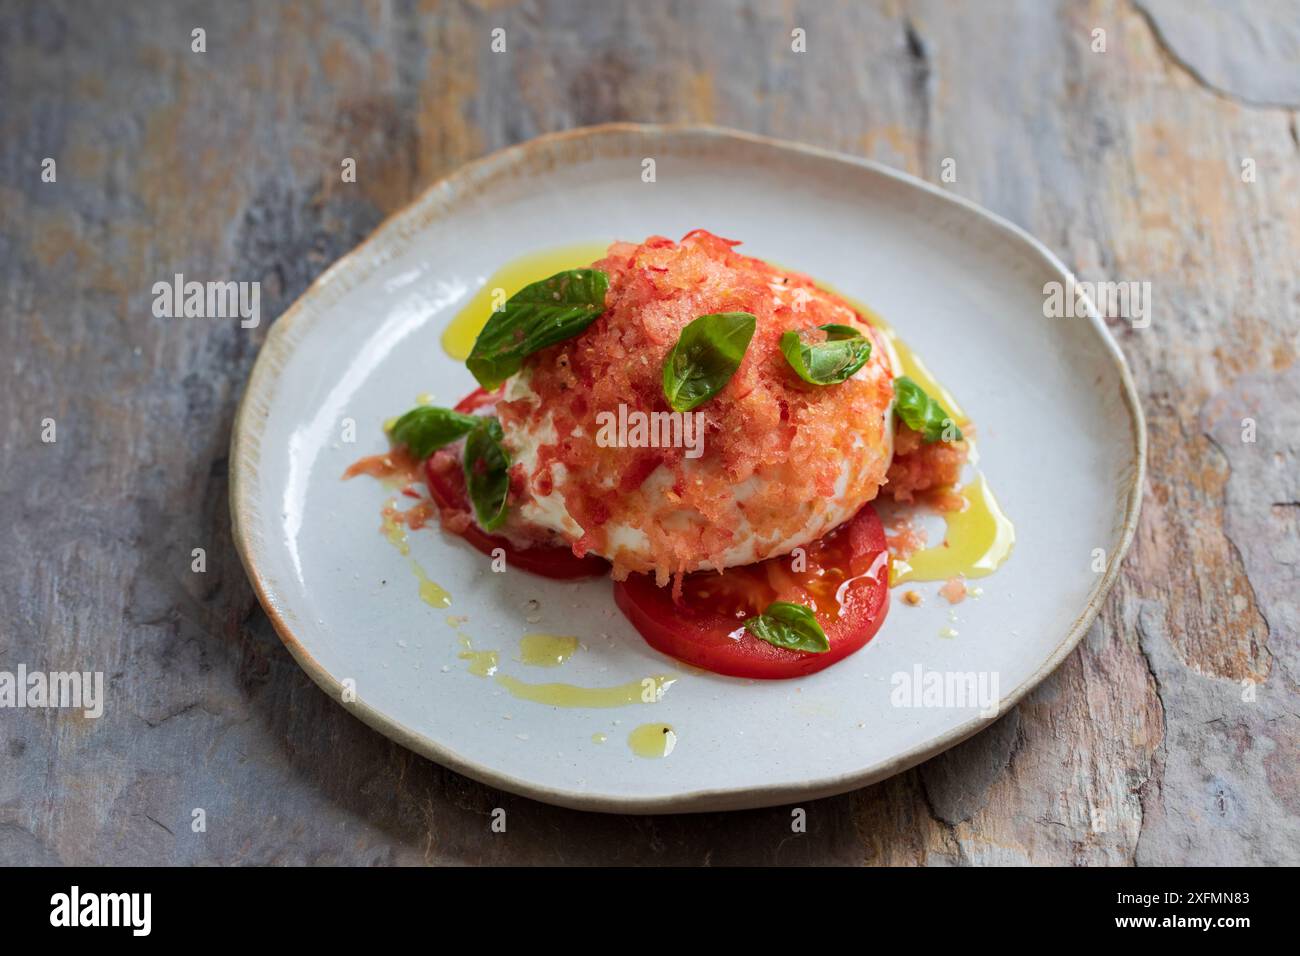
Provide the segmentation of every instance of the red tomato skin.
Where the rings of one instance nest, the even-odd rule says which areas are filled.
[[[570,548],[545,545],[520,548],[504,537],[487,533],[471,521],[459,535],[484,555],[492,556],[494,549],[503,549],[509,566],[552,579],[572,579],[605,575],[609,570],[609,562],[593,554],[578,558]],[[469,512],[470,508],[462,480],[458,483],[449,480],[432,467],[432,457],[424,462],[426,483],[433,499],[440,507]],[[495,401],[496,395],[478,387],[455,405],[455,411],[471,415],[477,408]]]
[[[738,639],[729,637],[743,626],[734,618],[714,613],[682,612],[672,602],[669,588],[658,588],[649,575],[635,575],[615,584],[615,603],[648,643],[657,650],[686,663],[724,675],[752,679],[791,679],[814,673],[841,660],[865,646],[879,630],[888,611],[889,591],[886,566],[878,573],[881,580],[851,589],[836,621],[823,625],[831,647],[825,654],[802,653],[775,646],[742,631]],[[873,507],[868,503],[851,521],[846,531],[855,554],[886,553],[883,529]]]
[[[454,406],[454,410],[462,414],[472,414],[477,408],[489,404],[494,404],[498,397],[496,392],[487,392],[483,387],[478,387],[463,398]],[[499,387],[497,392],[503,391]]]

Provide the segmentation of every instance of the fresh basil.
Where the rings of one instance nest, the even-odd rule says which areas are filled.
[[[506,515],[506,504],[509,487],[509,457],[501,443],[503,435],[498,419],[480,417],[478,426],[469,433],[465,444],[463,464],[468,496],[473,506],[478,524],[485,530],[493,531],[504,522]]]
[[[671,408],[678,412],[689,411],[708,400],[726,385],[740,365],[756,327],[756,317],[751,313],[732,312],[702,315],[689,323],[681,332],[678,341],[668,355],[663,367],[663,392]]]
[[[813,611],[804,605],[786,602],[772,602],[761,615],[748,619],[745,623],[745,629],[758,638],[778,647],[810,653],[825,653],[830,649],[828,640]]]
[[[951,417],[938,401],[929,396],[916,382],[905,375],[894,380],[895,394],[895,411],[908,427],[921,434],[925,444],[942,440],[960,441],[963,435]],[[949,427],[953,430],[948,436],[944,433]]]
[[[858,330],[849,326],[831,323],[822,325],[817,328],[827,333],[824,341],[808,344],[801,333],[793,330],[784,333],[780,341],[780,347],[788,362],[799,377],[808,383],[824,386],[843,382],[864,366],[871,355],[871,342]]]
[[[606,273],[591,268],[564,271],[525,287],[507,300],[502,311],[494,312],[479,335],[467,360],[467,367],[484,389],[493,389],[520,369],[523,359],[536,352],[578,335],[604,311],[608,282]]]
[[[419,406],[398,418],[391,430],[391,436],[394,443],[406,446],[417,459],[427,458],[436,450],[469,433],[484,420],[480,417],[462,414],[448,409],[429,406]]]

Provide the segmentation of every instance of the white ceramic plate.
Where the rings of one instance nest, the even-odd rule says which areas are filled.
[[[257,362],[234,429],[232,503],[237,543],[250,578],[287,647],[317,683],[338,700],[353,685],[358,699],[343,705],[387,736],[468,776],[540,800],[597,811],[658,812],[753,807],[831,795],[887,777],[957,743],[991,721],[970,708],[891,706],[894,673],[996,672],[1003,712],[1059,664],[1090,624],[1128,546],[1136,522],[1145,446],[1141,414],[1122,356],[1097,317],[1045,319],[1043,285],[1067,279],[1063,264],[1021,230],[933,186],[864,161],[718,129],[615,125],[550,136],[486,157],[434,186],[328,271],[275,323]],[[445,613],[420,602],[410,563],[378,533],[379,509],[390,493],[372,479],[339,480],[351,461],[386,448],[380,425],[426,392],[449,405],[476,384],[439,346],[449,319],[496,268],[523,254],[572,242],[682,235],[696,226],[742,240],[746,252],[814,275],[879,311],[921,355],[979,425],[981,467],[1018,530],[1014,555],[983,587],[983,597],[958,605],[958,638],[941,637],[950,613],[931,585],[919,609],[895,603],[882,630],[864,650],[825,671],[796,681],[750,682],[688,670],[648,648],[615,608],[609,581],[554,582],[517,571],[494,575],[477,551],[434,528],[411,535],[411,556],[451,593],[477,648],[499,650],[502,671],[526,681],[609,687],[659,673],[679,676],[661,702],[610,709],[561,709],[515,699],[492,680],[470,674]],[[513,659],[526,630],[578,635],[586,646],[558,670],[527,667]],[[679,739],[666,759],[638,758],[625,742],[631,729],[645,722],[670,722]],[[358,423],[356,444],[340,441],[348,417]],[[646,157],[656,161],[656,182],[641,180]],[[1092,568],[1097,548],[1104,549],[1104,571]]]

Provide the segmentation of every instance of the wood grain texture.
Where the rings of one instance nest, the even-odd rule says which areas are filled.
[[[1300,134],[1293,102],[1275,77],[1296,76],[1294,11],[1274,3],[1267,64],[1229,44],[1222,6],[1199,21],[1170,20],[1169,4],[1123,2],[619,3],[541,1],[321,4],[8,2],[0,5],[0,347],[4,368],[0,580],[0,668],[104,670],[110,694],[105,716],[92,722],[64,711],[0,711],[0,863],[818,863],[1299,863],[1300,599]],[[1149,480],[1138,539],[1103,613],[1079,649],[1011,714],[963,745],[883,784],[808,805],[808,833],[792,834],[789,809],[657,818],[584,815],[501,794],[416,757],[367,729],[315,688],[278,643],[231,549],[225,470],[231,415],[267,326],[325,267],[436,178],[484,152],[549,131],[609,120],[713,122],[868,156],[938,183],[944,158],[956,160],[957,182],[942,185],[1019,223],[1055,249],[1083,279],[1150,281],[1155,305],[1149,329],[1111,322],[1139,384],[1150,430]],[[191,278],[261,280],[264,324],[153,318],[150,287],[179,271]],[[207,549],[208,573],[190,574],[191,548]],[[506,29],[508,52],[489,52],[492,28]],[[507,809],[507,833],[490,832],[492,808]],[[339,181],[344,157],[357,159],[358,182]],[[207,30],[207,53],[190,52],[192,28]],[[57,419],[57,443],[39,441],[44,417]],[[806,30],[807,54],[790,51],[793,28]],[[57,182],[40,181],[44,157],[57,160]],[[190,829],[195,807],[207,811],[207,832]]]

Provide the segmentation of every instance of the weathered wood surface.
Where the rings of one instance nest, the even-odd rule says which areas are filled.
[[[1300,397],[1300,143],[1294,97],[1296,12],[1287,4],[1003,2],[616,4],[589,2],[328,4],[6,2],[0,9],[0,354],[4,367],[0,669],[103,669],[111,696],[97,722],[59,711],[0,711],[0,862],[131,863],[445,862],[790,863],[1299,863]],[[808,806],[808,833],[791,835],[789,809],[658,819],[584,815],[501,794],[416,757],[370,731],[316,689],[286,654],[256,603],[230,544],[226,458],[232,412],[269,322],[250,332],[232,321],[154,319],[149,287],[171,276],[262,280],[264,315],[277,316],[325,267],[438,176],[487,151],[547,131],[608,120],[707,121],[801,140],[876,159],[937,182],[944,157],[957,160],[956,191],[1018,222],[1050,244],[1083,278],[1151,281],[1156,309],[1149,329],[1113,324],[1140,386],[1151,434],[1150,473],[1139,536],[1105,611],[1079,650],[1013,713],[963,746],[883,784]],[[206,575],[188,573],[192,547],[209,552]],[[507,807],[508,833],[490,833],[489,813]],[[338,181],[344,156],[357,158],[357,184]],[[492,28],[507,30],[508,53],[489,52]],[[57,419],[57,443],[39,441],[44,417]],[[193,807],[206,808],[207,833],[190,831]],[[191,52],[192,28],[206,28],[207,53]],[[805,29],[808,53],[791,52],[791,29]],[[42,158],[57,160],[57,182],[41,182]],[[1242,441],[1242,418],[1257,421],[1257,442]],[[1106,52],[1092,50],[1094,29],[1106,30]]]

